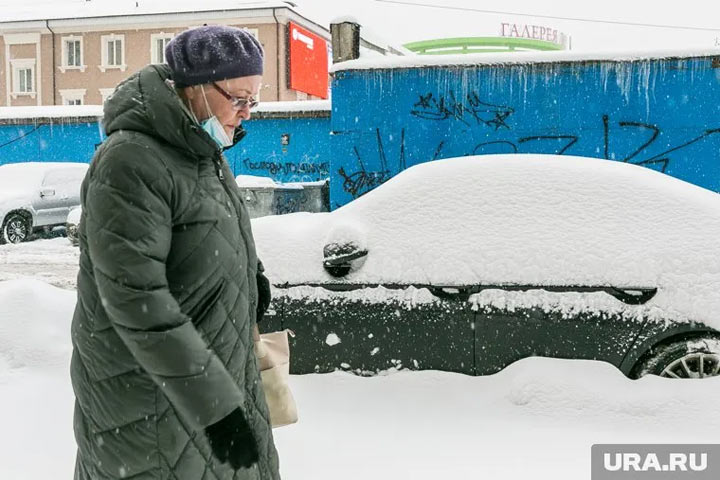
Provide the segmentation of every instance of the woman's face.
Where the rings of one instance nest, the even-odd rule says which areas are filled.
[[[218,81],[213,84],[198,85],[185,88],[184,92],[190,107],[200,122],[215,115],[223,126],[228,136],[232,138],[236,127],[240,125],[242,121],[250,119],[251,115],[249,103],[239,109],[234,107],[232,102],[225,94],[238,98],[247,99],[256,99],[259,92],[262,76],[254,75]],[[208,100],[206,105],[205,98]]]

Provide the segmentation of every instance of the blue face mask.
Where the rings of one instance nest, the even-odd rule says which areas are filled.
[[[227,147],[233,145],[232,139],[228,135],[216,116],[212,116],[212,117],[202,122],[201,125],[202,129],[221,147]]]
[[[222,125],[214,113],[211,117],[201,122],[201,128],[221,147],[230,147],[233,143],[232,138],[230,138]],[[204,87],[201,87],[206,106],[207,112],[212,113],[205,94]]]

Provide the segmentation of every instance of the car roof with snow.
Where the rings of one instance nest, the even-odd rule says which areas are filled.
[[[19,190],[23,188],[32,188],[37,187],[43,176],[46,172],[56,169],[70,169],[85,170],[89,167],[87,163],[75,162],[23,162],[0,165],[0,186]]]

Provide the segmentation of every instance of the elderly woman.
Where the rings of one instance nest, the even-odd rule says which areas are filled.
[[[263,47],[247,31],[230,27],[209,26],[186,31],[168,43],[166,54],[169,65],[150,65],[122,82],[105,105],[104,125],[108,138],[96,152],[82,187],[83,216],[79,233],[81,255],[77,305],[72,326],[73,354],[71,372],[76,401],[74,429],[78,446],[75,479],[279,479],[277,455],[253,347],[252,327],[256,319],[260,292],[260,304],[266,308],[270,298],[266,280],[258,289],[258,263],[249,218],[222,152],[244,133],[240,125],[255,104],[263,69]]]

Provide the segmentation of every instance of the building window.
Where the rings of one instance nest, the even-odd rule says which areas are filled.
[[[62,64],[59,68],[63,73],[67,70],[79,70],[83,72],[85,71],[86,67],[83,63],[83,46],[82,37],[78,36],[67,36],[62,38]]]
[[[114,35],[106,35],[101,37],[102,64],[99,66],[100,70],[104,72],[108,69],[118,69],[125,71],[127,67],[125,62],[124,47],[124,35]]]
[[[84,98],[86,93],[86,89],[60,89],[59,92],[62,98],[63,105],[84,105]]]
[[[28,95],[34,98],[36,94],[35,83],[35,59],[12,59],[10,60],[13,76],[13,86],[11,96],[15,98],[20,95]]]
[[[174,34],[167,34],[163,32],[158,33],[160,34],[151,34],[151,63],[156,64],[161,64],[166,63],[165,54],[165,48],[168,43],[172,40]]]
[[[33,73],[31,68],[23,68],[18,70],[19,80],[18,85],[17,92],[22,93],[30,93],[34,91],[33,84]]]
[[[107,100],[114,92],[115,88],[99,88],[99,90],[102,100],[103,105]]]

